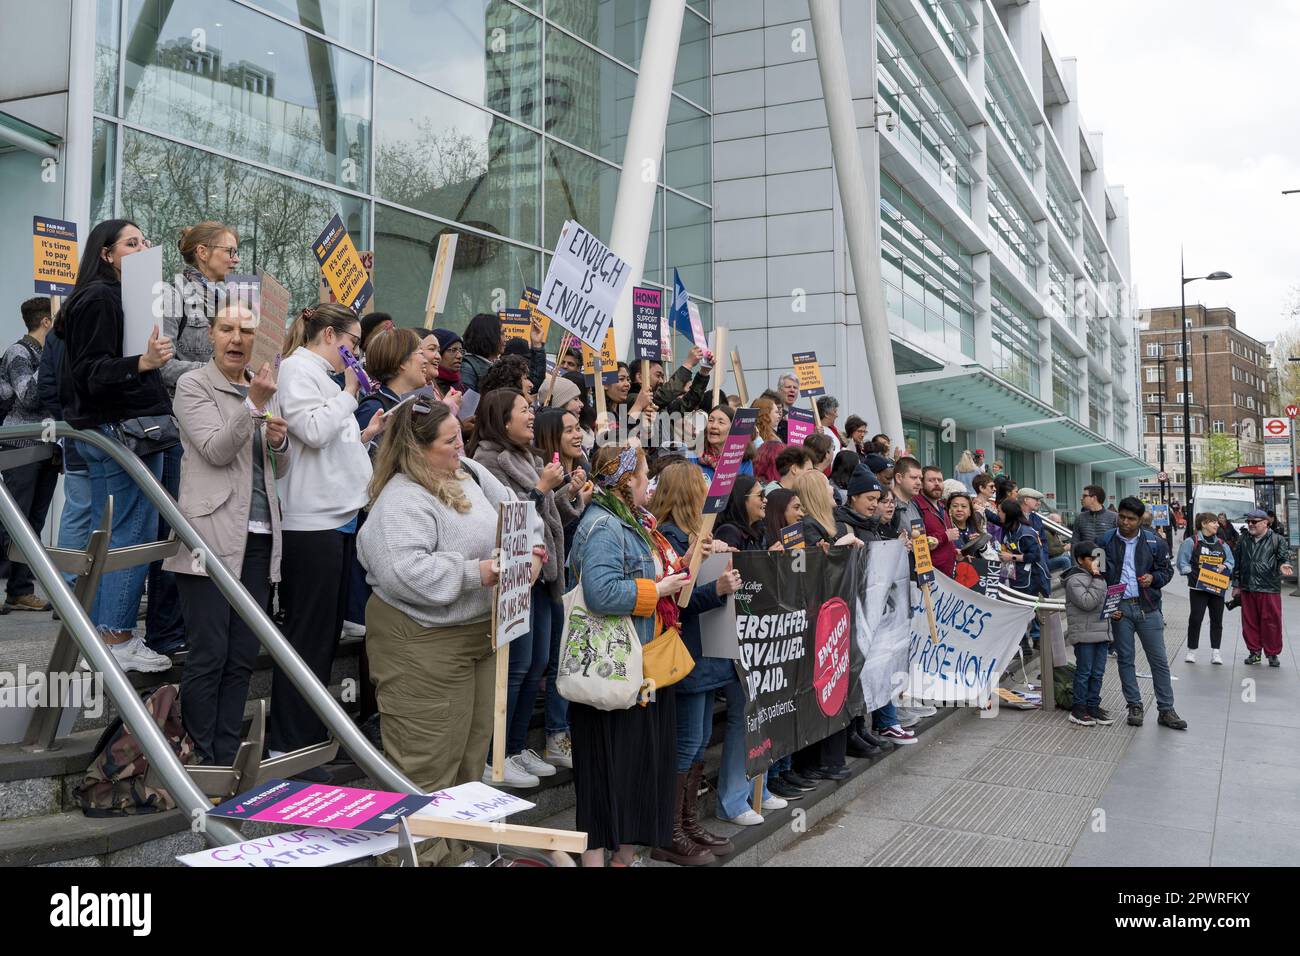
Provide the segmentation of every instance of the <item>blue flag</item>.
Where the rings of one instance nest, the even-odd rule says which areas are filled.
[[[703,347],[703,343],[695,343],[693,335],[689,312],[689,296],[676,267],[674,273],[674,291],[672,305],[670,312],[672,326],[689,341]]]

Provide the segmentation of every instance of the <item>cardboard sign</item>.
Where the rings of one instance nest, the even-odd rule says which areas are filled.
[[[781,534],[781,539],[782,545],[785,550],[801,549],[806,547],[802,524],[795,524],[782,529]]]
[[[912,538],[912,545],[915,564],[915,573],[919,584],[934,583],[935,570],[933,565],[928,536],[923,533]]]
[[[540,291],[529,287],[525,287],[517,307],[519,309],[529,311],[532,323],[540,328],[542,341],[545,343],[549,335],[551,321],[549,317],[540,312],[537,307],[540,297]]]
[[[305,825],[338,830],[359,830],[381,833],[392,829],[401,817],[411,815],[429,804],[432,797],[276,779],[212,808],[210,814],[223,818],[300,826]]]
[[[611,325],[606,335],[604,346],[601,351],[602,377],[602,383],[606,385],[618,382],[618,367],[614,331]],[[583,359],[583,373],[589,387],[594,387],[595,381],[595,355],[593,350],[584,344],[581,348]]]
[[[321,828],[303,828],[249,839],[243,843],[209,849],[175,858],[183,865],[196,868],[283,868],[287,867],[308,868],[330,867],[390,852],[397,848],[399,839],[396,833],[377,833],[358,830],[350,831]]]
[[[665,353],[662,340],[662,317],[661,313],[663,293],[659,289],[635,287],[633,291],[633,343],[635,360],[664,361]]]
[[[77,228],[75,223],[37,216],[33,220],[34,280],[35,291],[38,295],[67,296],[73,291],[78,270],[78,251]]]
[[[162,332],[163,305],[166,300],[162,276],[163,264],[163,247],[155,247],[124,257],[121,261],[121,285],[124,319],[122,347],[124,356],[141,355],[147,350],[150,337],[155,326]]]
[[[698,306],[692,300],[688,305],[688,312],[692,341],[699,346],[704,353],[708,362],[712,362],[711,354],[708,349],[708,343],[707,336],[704,330]]]
[[[799,384],[800,398],[825,396],[826,391],[819,363],[815,352],[793,353],[794,374]]]
[[[1127,585],[1121,584],[1109,585],[1107,589],[1107,595],[1099,615],[1099,619],[1104,620],[1109,619],[1119,607]]]
[[[335,301],[361,316],[373,296],[374,288],[369,274],[339,215],[336,214],[322,233],[313,244],[313,251]]]
[[[501,648],[530,630],[531,618],[531,581],[532,550],[530,530],[534,508],[532,500],[513,500],[499,504],[498,559],[499,575],[495,599],[495,631],[496,647]]]
[[[628,265],[595,236],[575,221],[569,219],[562,228],[542,290],[538,308],[593,349],[601,346],[612,327],[614,310],[630,274]]]
[[[718,514],[725,510],[747,451],[755,433],[758,409],[738,409],[734,417],[715,466],[713,478],[709,488],[703,514]]]
[[[1197,581],[1200,589],[1217,594],[1221,594],[1228,590],[1231,585],[1230,576],[1211,569],[1203,565],[1199,571]]]
[[[512,794],[499,790],[477,781],[473,781],[430,794],[430,803],[414,816],[461,821],[492,821],[532,808],[536,805]]]
[[[458,233],[446,233],[440,237],[426,302],[424,329],[433,330],[436,314],[444,312],[454,265],[454,260],[458,242]]]
[[[701,645],[703,656],[732,660],[740,660],[740,654],[736,624],[736,603],[733,595],[726,596],[722,607],[703,613],[699,617],[701,632]],[[697,574],[697,584],[702,585],[716,581],[732,567],[732,554],[726,553],[708,556],[702,563]]]
[[[498,313],[502,325],[503,345],[515,337],[531,344],[532,324],[531,311],[526,308],[504,310]]]
[[[814,433],[816,425],[811,410],[798,408],[790,408],[787,413],[787,445],[802,445],[805,439]]]
[[[250,365],[255,373],[268,363],[276,370],[282,357],[283,344],[289,329],[290,292],[272,276],[263,270],[259,270],[258,277],[260,286],[261,318],[256,331]]]

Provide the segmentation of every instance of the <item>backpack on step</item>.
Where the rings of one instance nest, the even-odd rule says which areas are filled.
[[[161,812],[175,808],[176,801],[151,773],[150,761],[139,742],[119,717],[109,724],[100,738],[92,761],[81,784],[73,791],[84,813],[88,817],[112,817]],[[178,684],[167,684],[158,688],[144,701],[144,705],[182,764],[193,763],[196,759],[193,743],[182,727]]]
[[[1069,710],[1073,708],[1074,701],[1073,696],[1073,690],[1076,668],[1074,664],[1068,663],[1053,668],[1053,675],[1055,704],[1058,709]]]

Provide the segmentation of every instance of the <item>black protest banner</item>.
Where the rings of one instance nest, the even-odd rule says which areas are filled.
[[[868,549],[832,548],[829,553],[816,548],[789,552],[743,552],[734,555],[734,564],[746,584],[736,595],[737,629],[742,677],[746,692],[746,773],[752,776],[764,772],[772,762],[844,729],[852,717],[864,713],[861,679],[863,656],[855,631],[856,596],[866,588]]]

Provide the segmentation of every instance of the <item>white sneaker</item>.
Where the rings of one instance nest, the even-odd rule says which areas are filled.
[[[769,795],[763,799],[761,806],[764,811],[772,811],[784,809],[789,805],[786,799],[773,795]]]
[[[895,708],[900,712],[900,715],[904,714],[917,717],[919,719],[929,718],[935,716],[938,712],[937,708],[930,705],[918,704],[919,705],[900,706]]]
[[[532,788],[540,785],[540,779],[535,775],[526,771],[518,761],[517,757],[511,756],[504,761],[504,780],[499,782],[493,780],[492,765],[487,763],[482,779],[483,783],[491,787]]]
[[[905,729],[910,728],[919,723],[922,718],[918,715],[907,711],[906,708],[896,707],[896,713],[898,720],[898,725]]]
[[[1196,663],[1196,651],[1188,651],[1186,654],[1184,659],[1185,663],[1193,664]]]
[[[721,818],[725,822],[741,826],[752,826],[761,825],[765,819],[751,808],[747,810],[739,816],[734,818]]]
[[[566,732],[561,734],[548,735],[546,747],[543,759],[549,764],[558,768],[572,769],[573,765],[572,756],[572,744],[570,735]]]
[[[1224,663],[1220,650],[1216,649],[1212,651],[1212,664],[1221,665]]]
[[[342,627],[341,635],[343,638],[362,637],[366,636],[366,625],[360,624],[345,620]]]
[[[555,775],[556,767],[542,759],[536,752],[530,749],[526,749],[513,757],[525,771],[537,777],[547,777]]]
[[[172,665],[171,659],[148,648],[141,635],[134,635],[131,639],[121,644],[108,646],[119,666],[125,672],[134,671],[144,673],[154,673],[168,671]]]

